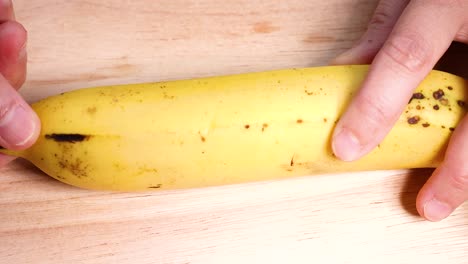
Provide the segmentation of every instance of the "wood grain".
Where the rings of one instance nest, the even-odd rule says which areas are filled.
[[[61,91],[95,85],[177,79],[284,68],[324,64],[353,43],[363,31],[376,3],[372,1],[329,1],[323,4],[316,1],[293,0],[282,3],[268,0],[256,1],[238,0],[227,3],[213,0],[189,1],[176,0],[139,1],[86,1],[82,0],[62,1],[41,0],[15,1],[18,17],[29,30],[29,70],[28,81],[22,91],[27,99],[32,101]]]
[[[188,190],[142,193],[107,193],[82,190],[64,185],[46,176],[25,161],[17,160],[0,171],[0,263],[140,263],[324,263],[465,263],[468,256],[468,208],[463,205],[448,219],[439,223],[424,222],[415,212],[415,199],[418,191],[430,174],[432,170],[393,171],[311,176],[286,180]],[[27,82],[21,92],[30,102],[60,92],[89,86],[176,79],[293,67],[321,65],[352,45],[364,30],[378,1],[350,0],[308,1],[302,0],[276,1],[154,0],[110,0],[90,1],[16,0],[15,5],[18,19],[28,28],[29,73]]]

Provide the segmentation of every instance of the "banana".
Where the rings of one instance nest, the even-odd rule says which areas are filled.
[[[191,188],[277,179],[309,175],[355,171],[435,167],[442,161],[451,133],[466,113],[465,103],[468,99],[468,84],[463,78],[447,73],[433,70],[415,91],[412,99],[389,134],[379,146],[363,158],[354,162],[342,162],[333,155],[330,142],[333,128],[362,82],[368,70],[368,65],[346,65],[291,69],[152,83],[122,85],[81,89],[49,97],[32,104],[42,123],[41,135],[33,146],[23,151],[1,150],[1,152],[28,160],[48,175],[64,183],[81,188],[96,190],[131,191]]]

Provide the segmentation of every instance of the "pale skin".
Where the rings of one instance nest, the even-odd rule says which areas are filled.
[[[333,136],[332,146],[337,158],[348,161],[357,160],[371,151],[381,142],[392,127],[403,110],[417,85],[435,65],[453,41],[468,43],[468,0],[381,0],[369,25],[368,29],[357,44],[334,60],[333,64],[371,64],[370,71],[358,93],[338,123]],[[26,149],[37,140],[40,129],[39,119],[17,91],[23,85],[26,75],[26,49],[27,31],[16,21],[11,0],[0,0],[0,146],[12,149]],[[468,199],[468,117],[466,117],[453,133],[443,162],[436,170],[420,191],[417,200],[417,209],[421,216],[431,221],[439,221],[447,217],[458,207]],[[0,166],[8,163],[15,158],[0,154]]]

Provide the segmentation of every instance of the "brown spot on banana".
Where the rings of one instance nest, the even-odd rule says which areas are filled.
[[[412,124],[416,124],[420,121],[420,117],[418,116],[414,116],[409,118],[407,119],[409,120],[407,120],[409,124],[414,125]]]
[[[97,110],[96,106],[92,107],[88,107],[86,111],[87,111],[88,114],[93,115],[97,112]]]
[[[439,100],[445,95],[444,91],[441,89],[438,90],[433,93],[433,95],[434,99]]]

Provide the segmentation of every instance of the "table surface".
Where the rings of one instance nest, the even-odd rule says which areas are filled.
[[[44,175],[27,162],[18,160],[0,170],[0,263],[140,263],[315,263],[458,263],[466,263],[468,256],[468,206],[462,206],[447,220],[437,223],[426,222],[415,213],[415,198],[418,191],[430,174],[432,170],[416,170],[352,173],[303,177],[285,180],[187,190],[141,193],[114,193],[80,190],[60,183]],[[15,6],[18,18],[28,29],[29,72],[27,81],[20,93],[30,102],[68,90],[98,85],[168,80],[295,67],[323,65],[342,51],[350,47],[365,29],[378,1],[352,0],[308,1],[302,0],[277,1],[157,0],[103,0],[95,1],[15,0]]]

